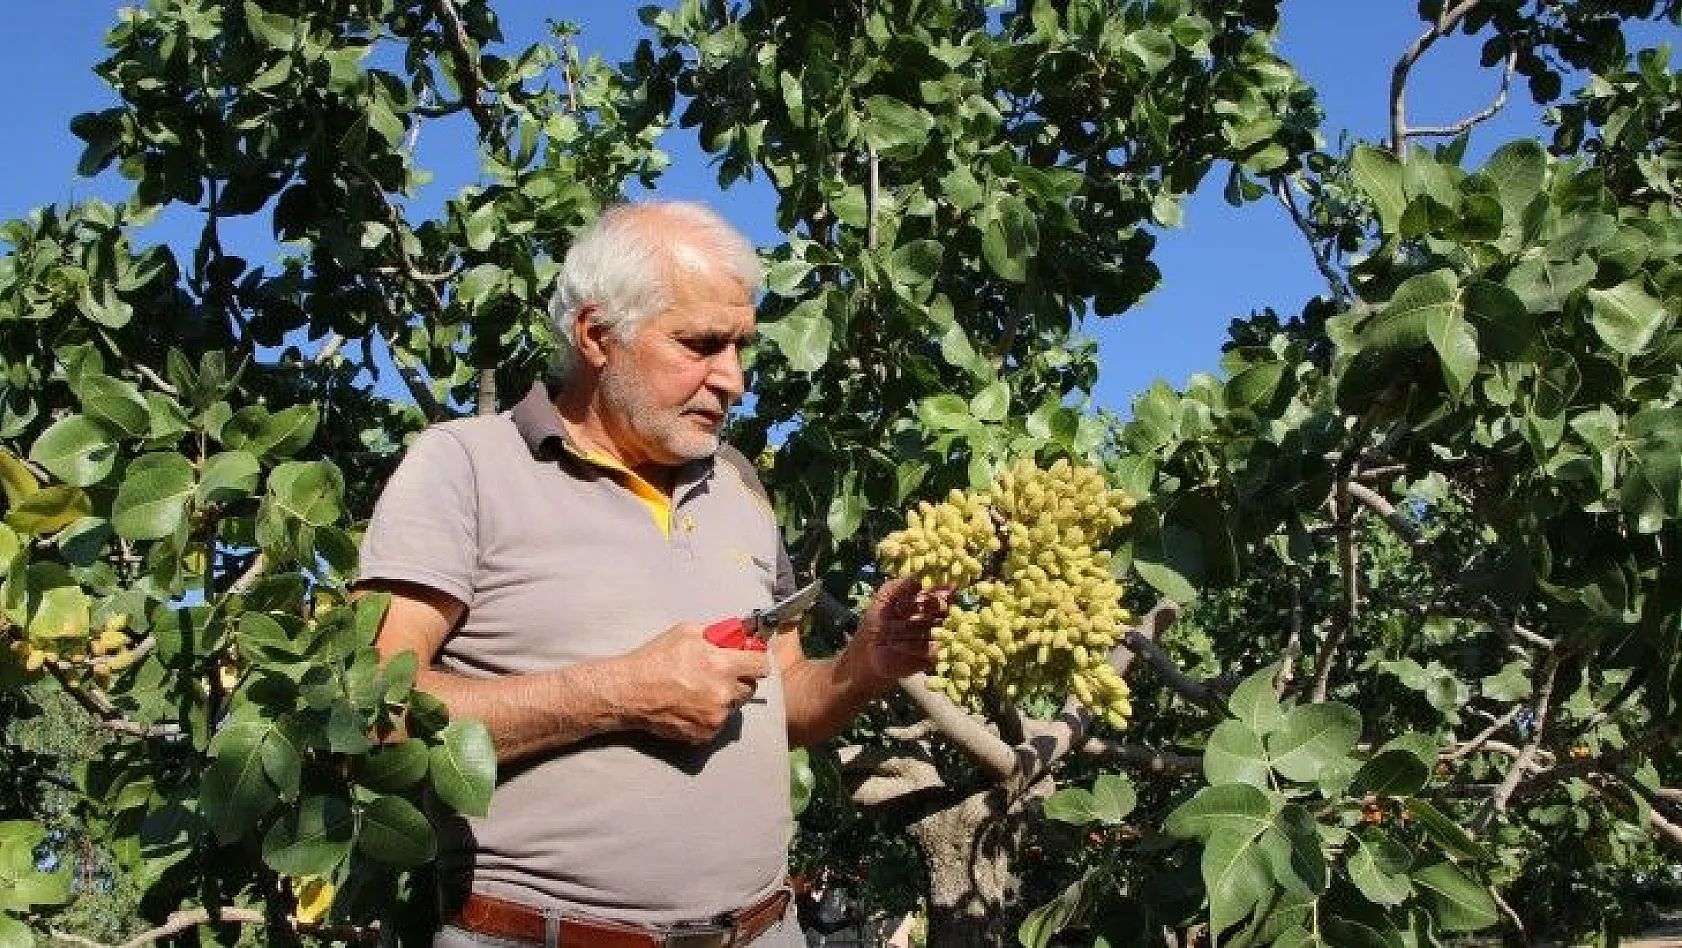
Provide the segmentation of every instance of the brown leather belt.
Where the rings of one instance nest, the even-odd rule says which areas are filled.
[[[724,913],[708,921],[679,923],[663,926],[640,926],[604,920],[551,913],[523,904],[476,893],[471,894],[449,924],[468,931],[508,939],[563,948],[739,948],[752,942],[782,917],[792,895],[785,886],[742,910]]]

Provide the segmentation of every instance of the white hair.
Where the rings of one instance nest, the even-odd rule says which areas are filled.
[[[621,339],[629,339],[644,321],[671,306],[670,281],[691,273],[721,270],[738,281],[751,297],[762,285],[762,268],[753,246],[715,211],[694,202],[646,202],[614,205],[578,234],[564,258],[547,315],[558,346],[551,362],[551,377],[563,384],[574,374],[580,361],[579,343],[573,332],[575,315],[586,306],[594,307],[589,323],[612,330]]]

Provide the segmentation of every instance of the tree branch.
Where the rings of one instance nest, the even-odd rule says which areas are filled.
[[[1519,785],[1530,772],[1534,758],[1544,739],[1549,719],[1551,701],[1562,659],[1558,651],[1549,654],[1533,706],[1535,719],[1530,740],[1526,744],[1501,782],[1470,822],[1474,832],[1480,834],[1486,831],[1497,816],[1506,812]]]
[[[1198,773],[1202,768],[1202,757],[1194,755],[1185,755],[1151,748],[1141,745],[1089,737],[1080,749],[1081,753],[1099,757],[1106,761],[1119,763],[1132,768],[1153,773],[1174,774]]]
[[[1358,553],[1354,533],[1354,508],[1350,501],[1352,479],[1346,471],[1338,478],[1333,500],[1334,517],[1337,527],[1337,548],[1343,583],[1344,605],[1343,620],[1332,625],[1327,634],[1318,657],[1312,701],[1321,704],[1327,699],[1332,671],[1345,637],[1352,634],[1360,614],[1360,588],[1358,570]]]
[[[1508,712],[1497,719],[1475,737],[1459,744],[1452,750],[1439,754],[1439,760],[1446,762],[1456,761],[1476,752],[1516,718],[1521,709],[1520,705],[1513,705]]]
[[[1276,197],[1285,208],[1295,224],[1304,237],[1317,268],[1325,279],[1334,299],[1340,306],[1347,303],[1350,294],[1343,281],[1317,243],[1313,232],[1298,206],[1288,176],[1281,174],[1273,176],[1273,190]]]
[[[1032,783],[1048,772],[1056,763],[1075,749],[1084,747],[1088,742],[1096,715],[1071,697],[1053,722],[1034,722],[1026,741],[1018,748],[1021,759],[1021,785]],[[1162,629],[1177,619],[1180,614],[1179,604],[1163,598],[1141,620],[1138,626],[1128,632],[1127,641],[1148,643],[1152,648]],[[1126,677],[1138,652],[1125,642],[1111,650],[1108,658],[1119,674]],[[1178,668],[1169,659],[1169,667],[1177,672]]]
[[[177,390],[148,366],[142,363],[136,362],[131,364],[135,371],[145,380],[150,383],[160,391],[171,396],[179,395]]]
[[[1391,150],[1399,159],[1403,155],[1407,137],[1405,96],[1407,79],[1413,67],[1426,51],[1440,39],[1449,34],[1470,11],[1478,5],[1479,0],[1463,0],[1452,8],[1444,11],[1435,25],[1415,40],[1393,68],[1390,88]]]
[[[1408,138],[1423,137],[1452,137],[1460,135],[1475,126],[1494,117],[1506,104],[1509,98],[1512,78],[1515,72],[1518,51],[1516,46],[1507,53],[1500,84],[1495,100],[1483,110],[1456,123],[1446,126],[1432,126],[1404,129],[1404,133]]]
[[[453,0],[432,0],[432,7],[444,29],[444,36],[450,46],[451,56],[455,63],[457,83],[462,93],[462,101],[473,116],[483,138],[490,139],[499,135],[500,123],[484,102],[483,96],[488,84],[472,52],[472,42],[466,31]]]
[[[1398,534],[1408,546],[1417,551],[1425,548],[1425,542],[1417,525],[1403,514],[1387,499],[1369,487],[1352,477],[1348,482],[1347,487],[1349,495],[1380,516],[1388,526]]]
[[[965,751],[979,765],[1000,781],[1008,780],[1018,772],[1017,755],[1010,746],[987,729],[982,722],[943,694],[936,693],[927,686],[925,675],[920,673],[899,680],[900,688],[935,726],[939,731]]]
[[[1122,643],[1129,649],[1146,660],[1171,690],[1199,706],[1219,709],[1224,698],[1219,690],[1210,683],[1192,677],[1178,666],[1162,648],[1136,628],[1128,632]]]

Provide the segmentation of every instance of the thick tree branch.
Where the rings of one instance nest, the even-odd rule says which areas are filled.
[[[965,751],[979,765],[1000,781],[1008,780],[1018,772],[1017,756],[1010,746],[986,728],[982,722],[944,695],[933,691],[926,685],[926,676],[920,673],[900,680],[899,687],[936,727],[939,731]]]
[[[1391,150],[1398,158],[1403,155],[1407,138],[1405,95],[1407,81],[1413,67],[1426,51],[1440,39],[1449,34],[1478,4],[1480,0],[1463,0],[1451,8],[1445,9],[1435,25],[1414,41],[1393,68],[1390,88]]]

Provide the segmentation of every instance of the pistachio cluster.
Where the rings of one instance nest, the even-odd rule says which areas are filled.
[[[1100,547],[1116,529],[1126,524],[1135,500],[1108,486],[1099,470],[1060,460],[1044,470],[1026,459],[1005,470],[985,491],[953,491],[942,504],[923,503],[908,515],[906,528],[885,538],[877,549],[882,562],[892,574],[915,576],[926,586],[951,586],[960,590],[956,604],[934,635],[940,653],[930,685],[978,712],[994,699],[1020,700],[1071,695],[1113,725],[1123,727],[1131,712],[1129,689],[1108,658],[1130,616],[1120,603],[1121,588],[1110,572],[1110,552]]]
[[[15,657],[27,672],[36,672],[48,662],[64,662],[85,667],[96,685],[104,688],[116,674],[136,660],[140,654],[130,645],[129,618],[126,614],[111,615],[97,634],[83,639],[69,623],[58,635],[43,639],[21,638],[11,640],[9,647]]]

